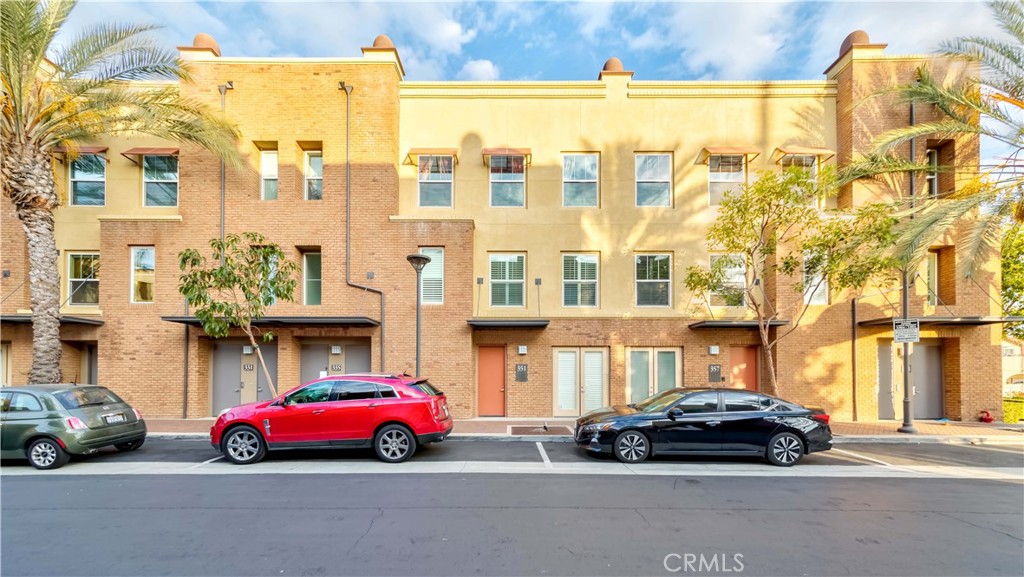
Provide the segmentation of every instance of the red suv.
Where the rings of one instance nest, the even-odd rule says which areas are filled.
[[[413,454],[419,444],[442,441],[452,432],[453,424],[444,394],[433,387],[426,379],[397,375],[352,374],[326,377],[308,383],[281,395],[275,399],[233,407],[222,412],[211,429],[211,444],[223,453],[226,459],[237,464],[256,463],[264,457],[267,450],[305,448],[366,448],[372,445],[381,461],[395,463],[405,461]]]

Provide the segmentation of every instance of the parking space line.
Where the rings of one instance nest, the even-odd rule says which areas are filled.
[[[541,442],[536,442],[536,445],[539,451],[545,467],[549,469],[552,468],[552,464]]]
[[[222,459],[224,458],[223,454],[194,465],[189,468],[194,469],[211,463]]]
[[[890,463],[864,455],[859,454],[854,452],[840,449],[833,447],[831,450],[851,456],[860,459],[877,464],[890,469],[896,470],[909,471],[914,470],[904,466],[894,465]]]

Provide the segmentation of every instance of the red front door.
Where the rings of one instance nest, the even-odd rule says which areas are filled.
[[[505,416],[506,397],[505,392],[505,346],[479,346],[478,351],[478,416]]]
[[[754,391],[758,390],[758,372],[757,368],[758,364],[758,347],[754,346],[734,346],[730,348],[730,362],[731,368],[732,386],[738,388],[743,388]]]

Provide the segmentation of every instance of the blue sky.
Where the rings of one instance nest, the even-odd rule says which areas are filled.
[[[862,1],[828,2],[689,2],[405,2],[277,1],[273,2],[136,0],[131,2],[81,0],[66,28],[71,33],[85,26],[112,21],[161,24],[157,39],[168,47],[190,44],[194,34],[205,31],[218,40],[224,56],[355,56],[381,32],[389,35],[399,50],[409,80],[594,80],[607,57],[618,56],[638,80],[679,80],[818,79],[837,55],[841,40],[852,30],[865,29],[873,42],[889,43],[888,53],[923,53],[935,50],[942,39],[971,34],[993,35],[997,32],[985,5],[979,1],[901,2]]]

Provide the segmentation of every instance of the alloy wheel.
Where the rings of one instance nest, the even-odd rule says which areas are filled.
[[[31,448],[30,458],[37,467],[45,468],[50,466],[57,460],[57,452],[55,447],[51,443],[45,442],[37,443]]]
[[[631,433],[622,437],[619,442],[618,449],[621,455],[628,461],[638,461],[644,456],[647,450],[646,441],[641,435],[635,433]]]
[[[260,448],[260,440],[255,434],[247,430],[240,430],[231,434],[227,443],[227,450],[234,459],[240,462],[250,461],[256,457]]]
[[[379,446],[382,452],[388,459],[393,460],[400,459],[406,455],[410,448],[410,441],[408,435],[402,431],[397,429],[393,429],[385,433],[381,438],[379,442]]]
[[[802,448],[799,440],[791,436],[782,436],[776,440],[772,448],[773,454],[778,461],[784,464],[790,464],[795,462],[800,456],[802,452]]]

